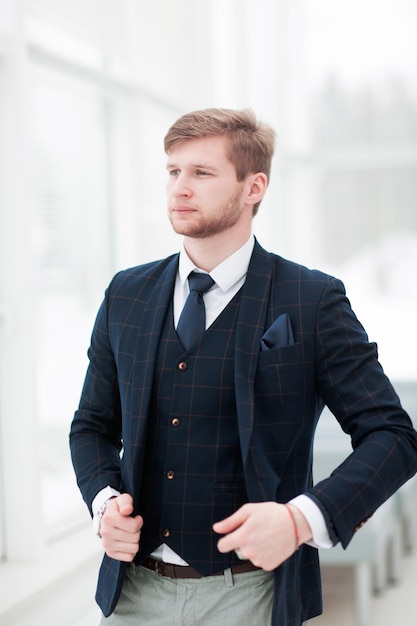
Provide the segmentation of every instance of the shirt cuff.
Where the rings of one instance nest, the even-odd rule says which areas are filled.
[[[99,492],[95,497],[92,503],[92,508],[93,516],[96,516],[98,511],[107,500],[113,497],[116,497],[122,494],[109,486],[107,486]]]
[[[290,503],[297,507],[302,512],[310,526],[313,538],[311,542],[305,542],[309,545],[316,548],[331,548],[333,545],[328,532],[324,517],[320,509],[312,499],[305,495],[302,494],[290,500]]]

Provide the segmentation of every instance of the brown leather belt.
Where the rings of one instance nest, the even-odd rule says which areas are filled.
[[[184,566],[167,563],[148,557],[140,565],[155,572],[159,575],[163,577],[183,579],[187,578],[194,579],[199,579],[204,577],[196,570],[190,566]],[[259,568],[255,566],[249,561],[243,561],[231,567],[232,574],[244,573],[251,571],[258,570]],[[223,571],[213,574],[213,576],[218,576],[223,575]]]

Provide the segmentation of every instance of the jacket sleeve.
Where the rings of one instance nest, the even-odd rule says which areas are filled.
[[[110,286],[96,318],[88,352],[89,364],[78,409],[75,413],[70,430],[70,450],[78,484],[84,499],[91,512],[91,504],[96,494],[108,485],[122,492],[122,484],[120,472],[120,455],[122,447],[121,436],[121,412],[117,370],[109,335],[108,314]]]
[[[332,541],[347,546],[354,534],[382,503],[386,500],[417,471],[417,435],[408,416],[402,408],[398,397],[378,361],[376,344],[369,343],[367,335],[352,310],[342,283],[334,278],[324,291],[317,314],[316,325],[316,357],[317,387],[324,402],[336,417],[342,428],[351,438],[353,452],[330,476],[313,487],[308,494],[321,507]]]

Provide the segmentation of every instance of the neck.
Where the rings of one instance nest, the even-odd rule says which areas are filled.
[[[208,272],[210,272],[223,261],[245,244],[249,238],[251,233],[250,231],[239,236],[231,236],[230,232],[203,239],[198,239],[187,237],[184,238],[184,246],[187,253],[190,258],[197,267]]]

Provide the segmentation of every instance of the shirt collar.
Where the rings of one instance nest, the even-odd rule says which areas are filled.
[[[246,275],[249,265],[255,241],[252,234],[246,243],[223,261],[210,272],[210,275],[222,291],[226,291]],[[183,245],[180,251],[178,271],[181,283],[184,286],[191,271],[203,271],[194,264],[189,257]]]

